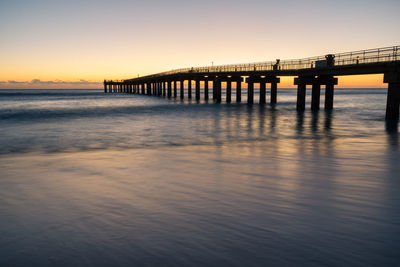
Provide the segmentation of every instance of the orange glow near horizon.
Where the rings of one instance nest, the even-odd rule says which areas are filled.
[[[95,76],[91,79],[85,80],[69,79],[69,77],[64,77],[67,79],[51,79],[55,77],[50,77],[47,79],[39,79],[30,77],[25,79],[11,79],[6,80],[0,78],[0,89],[103,89],[103,79]],[[338,76],[338,84],[335,88],[386,88],[387,84],[383,83],[383,74],[376,74],[372,75],[365,75],[343,76]],[[281,81],[278,86],[281,88],[297,88],[294,84],[294,77],[287,77],[284,76],[280,77]],[[243,88],[246,88],[246,83],[243,83]],[[136,78],[133,76],[127,76],[125,77]],[[258,88],[257,83],[255,88]]]

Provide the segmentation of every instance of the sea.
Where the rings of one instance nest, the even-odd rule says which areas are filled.
[[[399,131],[396,122],[385,123],[386,89],[335,89],[334,111],[323,110],[323,91],[320,111],[310,111],[310,95],[308,90],[305,112],[296,112],[296,90],[278,88],[278,104],[246,105],[246,89],[241,103],[216,103],[212,101],[180,99],[129,94],[106,94],[101,90],[0,90],[0,266],[331,266],[400,266],[400,164]]]

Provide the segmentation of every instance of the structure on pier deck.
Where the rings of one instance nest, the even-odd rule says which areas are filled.
[[[186,93],[188,98],[192,99],[192,81],[195,81],[195,99],[200,100],[201,83],[203,83],[204,99],[209,100],[209,82],[212,82],[212,97],[215,102],[221,103],[222,95],[221,83],[226,81],[226,101],[231,103],[232,83],[236,84],[236,101],[241,103],[241,82],[247,82],[247,102],[251,105],[254,101],[254,84],[258,83],[260,87],[260,104],[264,104],[266,100],[266,84],[270,84],[271,89],[270,104],[277,104],[277,86],[280,81],[280,76],[295,76],[294,84],[298,86],[297,93],[297,110],[301,111],[305,109],[305,101],[307,84],[312,86],[311,110],[318,110],[320,106],[320,95],[321,85],[325,86],[325,109],[333,109],[334,86],[338,84],[338,79],[334,76],[369,74],[384,74],[384,83],[388,83],[386,120],[399,120],[400,90],[400,46],[393,46],[384,48],[365,50],[294,60],[277,60],[273,62],[265,62],[255,63],[179,69],[132,79],[118,81],[104,80],[104,92],[109,93],[114,92],[153,95],[153,96],[178,97],[177,83],[180,87],[180,98],[185,99],[185,81],[187,81]]]

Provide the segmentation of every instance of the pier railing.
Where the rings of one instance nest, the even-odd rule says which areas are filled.
[[[176,69],[152,75],[144,76],[148,78],[183,73],[199,72],[203,73],[234,72],[264,71],[281,70],[297,70],[313,68],[320,68],[319,63],[323,63],[327,60],[325,56],[318,56],[309,58],[290,60],[280,60],[265,62],[261,62],[241,64],[220,65],[214,66],[197,67]],[[334,59],[333,66],[339,66],[374,63],[395,61],[400,60],[400,46],[394,46],[388,47],[374,49],[362,50],[344,53],[332,54]]]

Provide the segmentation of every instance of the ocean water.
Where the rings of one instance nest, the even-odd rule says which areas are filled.
[[[292,89],[278,89],[278,105],[248,105],[243,91],[243,103],[221,104],[127,94],[105,94],[100,90],[0,90],[0,266],[400,266],[400,150],[397,123],[385,124],[386,89],[335,89],[334,111],[311,112],[309,94],[305,113],[295,112],[296,91]]]

